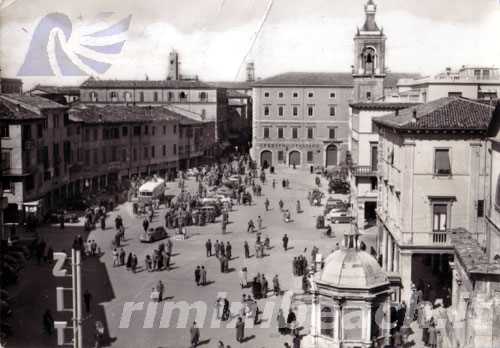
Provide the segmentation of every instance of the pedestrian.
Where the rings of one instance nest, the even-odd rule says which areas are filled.
[[[147,232],[149,225],[149,221],[145,218],[143,221],[142,225],[143,225],[144,232]]]
[[[280,199],[279,201],[279,205],[280,211],[283,211],[284,206],[284,202]]]
[[[106,229],[105,216],[103,216],[105,215],[101,216],[101,222],[100,220],[101,224],[101,229],[104,230]]]
[[[216,308],[216,315],[217,319],[221,319],[221,312],[223,304],[223,300],[219,297],[220,298],[217,298],[215,306]]]
[[[226,244],[226,255],[230,261],[231,257],[232,259],[232,247],[229,241]]]
[[[296,326],[296,316],[290,307],[289,312],[287,318],[287,325],[288,329],[291,333],[293,335],[295,334]]]
[[[269,211],[269,207],[270,203],[268,199],[266,197],[265,203],[264,203],[266,211]]]
[[[198,344],[199,343],[200,333],[199,328],[196,327],[196,322],[193,322],[193,323],[190,329],[191,343],[191,348],[195,348]]]
[[[125,260],[126,254],[123,248],[121,248],[119,254],[120,261],[120,265],[123,266],[125,264]]]
[[[205,286],[206,284],[207,286],[207,272],[204,266],[202,266],[201,269],[201,285]]]
[[[273,289],[275,296],[279,296],[281,293],[279,279],[277,273],[273,278]]]
[[[145,258],[145,262],[146,270],[147,272],[151,272],[152,270],[152,260],[150,255],[148,253]]]
[[[158,297],[158,301],[161,302],[163,298],[164,288],[165,288],[163,283],[160,279],[157,284],[156,289],[157,290],[159,294]]]
[[[296,348],[300,348],[301,344],[301,338],[299,334],[297,332],[294,336],[292,343],[294,345],[291,347]]]
[[[197,266],[194,272],[196,285],[199,286],[200,284],[201,273],[200,266]]]
[[[130,270],[132,265],[132,255],[131,251],[128,255],[126,263],[126,266],[127,270]]]
[[[216,258],[219,258],[220,252],[220,245],[218,240],[216,240],[216,242],[214,244],[214,249]]]
[[[229,319],[230,315],[230,304],[227,298],[224,298],[223,301],[223,305],[222,320],[225,321]]]
[[[86,289],[83,295],[84,303],[87,315],[88,314],[90,314],[90,307],[92,296],[88,290],[89,289]]]
[[[112,253],[113,257],[113,267],[117,267],[115,266],[119,265],[119,254],[116,248],[114,248]]]
[[[49,309],[47,309],[44,314],[43,317],[43,324],[44,330],[47,335],[51,336],[54,330],[54,320]]]
[[[241,288],[246,288],[248,286],[247,275],[247,267],[242,267],[241,271],[240,272],[240,282]]]
[[[278,328],[278,332],[283,335],[286,334],[287,325],[286,324],[285,318],[283,314],[283,310],[281,309],[280,308],[277,317]]]
[[[244,248],[245,258],[249,258],[250,256],[249,246],[247,241],[244,241]]]
[[[212,256],[212,246],[211,241],[209,238],[205,244],[206,250],[206,256],[208,257]]]
[[[134,272],[135,274],[137,269],[138,263],[138,259],[136,254],[133,254],[132,258],[132,262],[131,266],[133,274]]]
[[[287,234],[285,234],[282,239],[284,251],[287,251],[288,247],[288,242],[289,240]]]
[[[236,324],[236,340],[240,343],[242,343],[244,339],[244,333],[245,325],[242,319],[242,317],[238,317],[238,320]]]

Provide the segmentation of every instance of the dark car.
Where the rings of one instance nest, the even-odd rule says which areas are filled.
[[[159,226],[154,228],[149,228],[147,232],[143,232],[140,236],[140,241],[143,242],[154,242],[168,237],[168,234],[163,226]]]
[[[329,190],[328,188],[329,193],[348,194],[350,191],[350,187],[349,183],[340,179],[334,179],[329,182]]]

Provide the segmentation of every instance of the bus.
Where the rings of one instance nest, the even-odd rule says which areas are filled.
[[[141,185],[139,189],[139,193],[138,197],[140,202],[143,202],[148,204],[152,203],[153,200],[157,199],[161,200],[165,190],[165,183],[163,179],[159,178],[155,178]]]

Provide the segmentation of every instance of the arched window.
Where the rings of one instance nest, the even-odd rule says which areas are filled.
[[[334,335],[334,317],[333,310],[331,307],[327,306],[323,306],[321,309],[321,324],[320,331],[322,336],[332,337],[333,339]]]
[[[89,97],[90,101],[95,102],[99,101],[98,100],[98,96],[96,92],[94,91],[93,91],[89,93]]]
[[[124,92],[123,95],[123,97],[126,102],[128,102],[132,100],[131,95],[131,93],[127,91],[128,92]]]
[[[187,97],[186,93],[183,91],[179,93],[179,97],[181,101],[185,100]]]
[[[118,95],[116,91],[111,91],[110,94],[110,98],[112,102],[114,102],[118,100]]]
[[[363,48],[362,59],[363,70],[365,74],[373,74],[375,73],[375,69],[376,53],[374,48],[370,47]]]
[[[202,102],[207,100],[207,93],[205,92],[200,92],[199,95],[200,102],[201,100]]]

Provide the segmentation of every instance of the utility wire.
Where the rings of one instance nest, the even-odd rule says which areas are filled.
[[[234,80],[237,80],[242,68],[242,67],[247,59],[253,48],[258,38],[258,37],[262,30],[268,17],[273,4],[273,0],[269,0],[269,2],[263,17],[258,28],[253,37],[250,43],[249,47],[240,64],[235,77]]]

